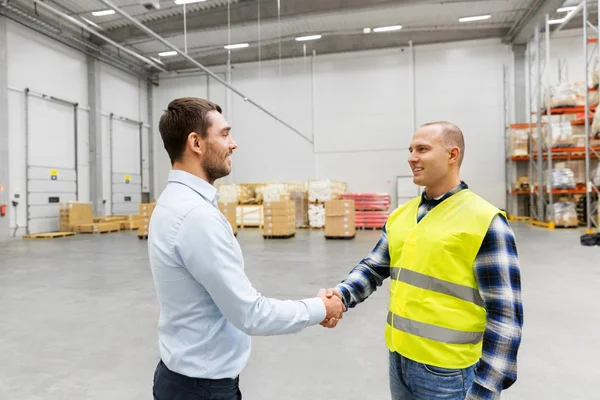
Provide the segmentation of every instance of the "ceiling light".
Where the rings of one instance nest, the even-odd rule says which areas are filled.
[[[178,54],[176,51],[167,51],[165,52],[161,52],[157,54],[161,57],[163,57],[174,56]]]
[[[560,24],[566,21],[566,18],[561,18],[563,19],[558,19],[548,20],[548,24],[551,25],[556,24]]]
[[[98,29],[99,30],[103,30],[103,28],[97,24],[90,20],[84,17],[81,17],[81,19],[90,25]]]
[[[240,44],[236,44],[228,45],[224,46],[225,49],[236,49],[249,47],[249,44],[247,43],[238,43]]]
[[[402,29],[402,25],[396,25],[394,26],[390,26],[374,28],[373,31],[376,32],[385,32],[396,31]]]
[[[175,0],[175,4],[181,5],[186,4],[190,4],[199,2],[203,2],[207,0]]]
[[[567,6],[569,7],[564,7],[557,9],[557,12],[569,12],[574,10],[578,7],[574,6]]]
[[[309,35],[311,36],[298,37],[294,40],[299,41],[307,41],[320,39],[323,36],[321,35]]]
[[[479,16],[465,17],[459,18],[459,22],[470,22],[477,21],[486,20],[491,18],[491,15],[481,15]]]
[[[368,34],[371,33],[371,28],[364,28],[363,31],[364,34]]]
[[[96,11],[92,12],[92,15],[97,16],[105,16],[115,14],[115,10],[111,9],[107,9],[107,10]]]

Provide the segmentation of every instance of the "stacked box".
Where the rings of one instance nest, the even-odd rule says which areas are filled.
[[[233,233],[236,234],[238,230],[237,221],[236,215],[237,203],[230,203],[218,202],[218,206],[223,215],[226,217],[231,226]]]
[[[345,200],[331,200],[325,202],[325,237],[355,237],[355,201],[350,199]]]
[[[92,203],[74,202],[68,202],[60,204],[60,232],[78,232],[77,227],[82,224],[86,224],[94,222],[92,206]]]
[[[79,233],[99,233],[119,231],[121,229],[121,225],[119,221],[114,221],[112,222],[108,222],[90,223],[78,225],[77,229]]]
[[[139,221],[138,237],[147,237],[149,228],[150,220],[151,215],[155,207],[156,203],[140,203],[139,208],[139,217],[140,223]]]
[[[288,200],[272,202],[265,202],[263,205],[264,225],[263,236],[291,236],[295,234],[296,230],[296,214],[294,201]]]

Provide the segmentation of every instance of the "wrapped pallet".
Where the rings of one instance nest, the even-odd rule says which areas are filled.
[[[218,201],[224,203],[228,203],[238,204],[238,189],[237,185],[233,184],[222,184],[218,186]]]
[[[322,228],[325,223],[325,210],[323,204],[310,204],[308,208],[308,212],[309,226],[313,228]]]
[[[308,185],[309,201],[312,202],[324,202],[330,200],[339,199],[341,193],[346,192],[346,184],[342,182],[326,179],[324,180],[317,180],[309,181]]]
[[[548,222],[552,222],[558,227],[578,227],[578,218],[575,204],[571,202],[564,202],[556,202],[552,204],[548,207]]]

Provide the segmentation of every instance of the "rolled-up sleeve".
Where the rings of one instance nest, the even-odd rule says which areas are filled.
[[[183,263],[195,280],[205,288],[226,319],[239,329],[249,335],[273,335],[295,333],[305,328],[322,322],[326,314],[324,303],[320,298],[315,297],[297,301],[289,300],[280,300],[264,297],[254,288],[244,272],[243,261],[231,230],[216,208],[209,206],[198,206],[190,211],[183,220],[178,230],[175,249]]]

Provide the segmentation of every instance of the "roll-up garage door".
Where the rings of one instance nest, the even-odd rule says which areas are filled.
[[[143,170],[142,163],[142,136],[143,128],[142,123],[110,114],[109,118],[111,179],[112,207],[112,215],[122,215],[137,214],[139,205],[142,201],[142,174]]]
[[[26,145],[27,217],[27,232],[31,234],[37,233],[58,231],[60,227],[60,202],[78,201],[77,146],[77,104],[49,96],[35,94],[27,89],[25,95]]]

